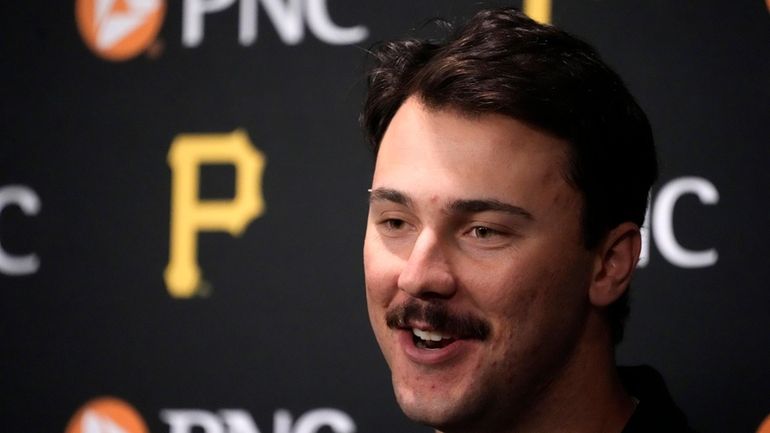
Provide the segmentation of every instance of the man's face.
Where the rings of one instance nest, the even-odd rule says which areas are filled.
[[[395,114],[382,141],[374,172],[364,251],[368,311],[375,335],[392,372],[393,383],[398,402],[409,417],[441,429],[480,425],[489,432],[526,412],[567,364],[580,340],[589,306],[588,292],[594,261],[591,253],[583,248],[581,232],[581,195],[564,180],[568,144],[502,115],[465,116],[452,110],[430,110],[412,96]]]

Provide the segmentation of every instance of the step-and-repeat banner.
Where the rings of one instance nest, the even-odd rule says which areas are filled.
[[[426,18],[460,19],[478,8],[476,2],[433,0],[62,0],[4,2],[0,8],[0,126],[0,431],[82,433],[282,433],[427,432],[404,418],[394,402],[387,369],[371,334],[365,310],[361,253],[372,159],[356,122],[363,98],[366,49],[377,41],[423,31]],[[588,39],[619,72],[650,116],[662,160],[662,177],[651,194],[644,253],[633,289],[631,318],[617,357],[624,364],[648,363],[660,370],[694,426],[702,432],[757,432],[770,411],[770,217],[770,3],[763,0],[722,1],[530,0],[507,3]]]

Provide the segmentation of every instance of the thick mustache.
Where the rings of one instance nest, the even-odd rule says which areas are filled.
[[[470,314],[452,314],[443,302],[420,302],[416,300],[410,300],[386,312],[386,323],[389,328],[394,329],[410,328],[410,323],[417,321],[423,322],[435,330],[447,334],[461,338],[470,338],[482,340],[486,339],[490,332],[490,326],[487,321]]]

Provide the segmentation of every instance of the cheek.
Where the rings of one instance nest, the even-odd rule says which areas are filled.
[[[380,243],[367,237],[364,244],[363,259],[367,302],[371,313],[378,308],[385,308],[390,304],[391,300],[397,292],[398,266],[397,261],[382,248]]]
[[[480,310],[489,313],[494,316],[505,318],[513,317],[526,310],[528,305],[532,304],[538,295],[538,288],[542,280],[542,269],[538,268],[537,263],[523,263],[514,259],[507,259],[494,266],[485,266],[483,270],[470,273],[466,276],[465,280],[469,289],[468,293],[474,298],[474,302]]]
[[[569,326],[574,324],[576,316],[580,315],[588,299],[587,274],[582,264],[561,261],[557,267],[548,265],[549,261],[541,260],[512,264],[498,274],[488,273],[483,277],[477,277],[474,282],[479,294],[484,294],[476,298],[476,302],[480,309],[488,313],[491,320],[496,321],[501,335],[526,339],[554,332],[559,333],[562,325]]]
[[[547,238],[531,240],[510,255],[487,265],[485,270],[469,276],[474,287],[478,288],[480,292],[485,293],[483,301],[489,309],[519,310],[527,306],[572,301],[587,294],[587,284],[590,280],[592,260],[589,254],[566,237],[558,239]]]

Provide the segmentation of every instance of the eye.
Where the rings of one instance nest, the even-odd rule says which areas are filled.
[[[404,228],[406,224],[404,220],[392,218],[382,221],[381,224],[388,230],[396,231]]]
[[[395,217],[385,217],[377,222],[379,232],[385,236],[390,237],[398,237],[406,235],[413,227],[407,220]]]
[[[471,229],[470,234],[474,237],[480,239],[489,239],[493,237],[502,234],[496,230],[483,226],[476,226]]]

